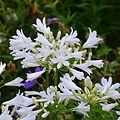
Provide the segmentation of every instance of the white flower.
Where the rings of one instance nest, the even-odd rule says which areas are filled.
[[[84,73],[71,68],[70,67],[70,72],[79,80],[85,79],[84,78]]]
[[[75,111],[79,112],[88,117],[89,117],[87,113],[88,112],[90,111],[90,105],[85,104],[87,103],[82,102],[80,103],[79,104],[75,109],[74,107],[73,111]]]
[[[87,60],[86,63],[88,63],[91,67],[92,65],[98,68],[104,67],[103,66],[104,63],[102,61],[104,60]]]
[[[11,55],[14,56],[14,60],[21,59],[23,58],[28,54],[24,49],[20,51],[21,50],[15,49],[9,54],[13,54]]]
[[[55,54],[56,58],[52,58],[51,60],[53,64],[59,63],[57,65],[57,67],[58,69],[62,67],[62,63],[64,66],[69,66],[70,63],[67,61],[69,58],[69,56],[66,56],[64,52],[65,51],[60,51],[60,53],[55,52]]]
[[[38,33],[38,36],[35,40],[39,42],[44,45],[52,47],[54,46],[45,38],[47,37],[45,37],[41,34]]]
[[[120,84],[118,83],[114,83],[116,84],[112,85],[112,79],[110,76],[108,80],[104,78],[101,79],[101,84],[103,85],[97,84],[98,88],[98,92],[99,91],[101,95],[106,96],[108,96],[112,98],[113,99],[115,99],[120,98],[120,93],[116,90],[114,90],[120,87]]]
[[[71,91],[66,88],[64,84],[59,84],[58,86],[62,92],[63,93],[59,93],[60,99],[59,101],[61,102],[62,100],[70,98],[71,99],[77,100],[76,99]]]
[[[37,54],[37,58],[41,58],[43,62],[45,61],[47,57],[51,55],[52,51],[51,49],[50,51],[50,48],[48,46],[42,45],[41,48],[35,48],[37,49],[39,53]]]
[[[45,26],[47,25],[46,24],[45,21],[46,23],[45,18],[44,16],[42,23],[41,20],[37,18],[36,20],[36,24],[33,24],[39,32],[41,32],[45,34],[50,34],[50,28]]]
[[[89,32],[90,32],[89,36],[86,42],[84,43],[83,48],[97,48],[97,46],[95,46],[98,42],[102,40],[101,38],[97,37],[95,36],[97,36],[97,32],[94,30],[92,33],[90,28],[89,27]]]
[[[23,96],[23,93],[19,94],[21,93],[19,93],[16,95],[17,96],[12,99],[8,101],[4,102],[2,103],[6,105],[11,105],[9,106],[13,105],[21,107],[25,106],[25,107],[30,105],[34,103],[33,102],[32,99],[27,97]]]
[[[17,87],[23,86],[23,83],[20,83],[24,80],[22,78],[18,77],[17,78],[5,84],[5,86],[19,86]]]
[[[6,66],[5,62],[3,65],[2,62],[0,62],[0,74],[3,72]]]
[[[116,120],[120,120],[120,111],[116,111],[116,114],[119,115],[118,119]]]
[[[45,91],[41,91],[40,94],[41,98],[35,101],[38,102],[45,102],[44,105],[44,107],[47,107],[50,103],[53,104],[54,104],[54,97],[55,93],[53,91],[52,93],[50,87],[48,87],[46,93]]]
[[[34,55],[27,53],[29,54],[25,54],[25,60],[24,58],[21,62],[23,68],[34,67],[36,67],[40,66],[37,61],[36,59],[38,58],[33,57]]]
[[[45,71],[44,68],[43,70],[38,72],[32,73],[27,73],[27,81],[30,81],[35,79],[41,76]]]
[[[36,120],[36,118],[37,114],[41,112],[42,110],[41,109],[33,111],[31,110],[33,109],[37,106],[33,106],[31,107],[23,107],[16,111],[20,116],[20,120]]]
[[[16,30],[17,36],[13,36],[12,35],[13,39],[10,39],[10,45],[9,49],[12,50],[18,49],[19,50],[23,50],[24,49],[26,51],[30,50],[37,44],[33,42],[32,42],[30,37],[27,38],[27,36],[26,38],[22,30],[21,31],[17,30],[17,32]]]
[[[66,38],[65,42],[67,42],[79,45],[80,39],[76,38],[77,34],[77,31],[74,31],[74,33],[72,28],[71,27],[71,31],[70,35],[67,36],[66,34]]]
[[[91,64],[87,62],[86,63],[80,64],[73,64],[73,66],[82,70],[86,72],[90,75],[92,72],[90,68],[88,68]]]
[[[66,73],[63,78],[61,76],[60,79],[62,82],[57,86],[59,87],[62,83],[64,87],[65,86],[67,89],[71,90],[69,89],[80,90],[80,88],[73,82],[72,81],[75,77],[74,76],[70,77],[68,73]]]
[[[13,118],[9,115],[8,106],[0,116],[0,120],[13,120]]]
[[[102,105],[102,109],[103,111],[107,111],[107,112],[111,110],[113,108],[119,104],[117,103],[106,104],[100,103],[101,107]]]
[[[70,53],[68,54],[72,57],[70,58],[83,59],[83,60],[86,59],[82,57],[85,52],[86,54],[86,50],[82,51],[79,52],[78,49],[74,49],[76,50],[72,53]]]

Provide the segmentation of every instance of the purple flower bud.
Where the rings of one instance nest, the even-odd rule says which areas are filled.
[[[35,73],[36,72],[42,71],[43,68],[41,67],[36,67],[35,69]]]
[[[51,23],[55,22],[55,19],[54,18],[50,18],[49,21]]]

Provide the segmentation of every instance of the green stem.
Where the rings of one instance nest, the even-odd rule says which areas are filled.
[[[73,120],[73,111],[71,110],[70,116],[70,120]],[[71,108],[73,108],[73,101],[71,101]]]
[[[93,117],[92,113],[93,114],[92,110],[93,112],[93,106],[91,104],[90,107],[89,118],[87,119],[92,120],[93,120],[92,115]]]
[[[55,77],[54,82],[54,86],[57,86],[58,76],[58,70],[56,69],[54,76],[55,76],[54,79]]]
[[[46,70],[46,88],[49,87],[49,70]]]

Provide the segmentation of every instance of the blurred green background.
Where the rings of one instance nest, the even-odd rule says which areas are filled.
[[[9,44],[9,40],[12,36],[16,34],[16,29],[23,29],[24,34],[32,38],[36,38],[36,34],[35,30],[32,25],[36,22],[36,18],[41,18],[46,17],[47,21],[47,26],[49,24],[55,35],[60,29],[65,35],[66,32],[70,33],[70,27],[73,27],[73,29],[78,31],[78,36],[81,40],[84,43],[88,34],[88,27],[98,32],[98,35],[104,39],[104,42],[99,45],[99,48],[93,51],[93,59],[103,59],[105,64],[103,69],[93,72],[98,74],[93,76],[94,79],[100,76],[106,76],[104,77],[112,76],[115,82],[120,82],[120,64],[119,66],[120,60],[120,5],[120,0],[64,0],[0,0],[0,61],[7,64],[6,70],[1,77],[1,87],[5,83],[19,76],[25,78],[25,75],[23,71],[27,71],[27,69],[22,70],[21,66],[20,61],[14,61],[12,56],[10,55]],[[4,87],[0,89],[2,94],[2,98],[0,98],[0,103],[5,100],[15,95],[19,88],[9,87]],[[54,23],[49,22],[50,18],[54,18],[56,21],[52,22]]]

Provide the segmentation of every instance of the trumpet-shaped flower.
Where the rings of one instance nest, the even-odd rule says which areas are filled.
[[[38,33],[38,37],[35,39],[36,41],[42,43],[40,44],[48,46],[53,47],[53,45],[45,38],[47,37],[45,37],[41,34]]]
[[[71,31],[70,35],[66,35],[66,39],[65,42],[73,43],[74,44],[81,45],[79,44],[80,40],[81,39],[76,38],[77,34],[77,31],[72,32],[74,31],[73,30],[71,27]]]
[[[109,112],[107,111],[109,111],[113,108],[119,104],[117,103],[106,104],[100,103],[101,107],[102,105],[102,110]]]
[[[31,87],[34,86],[34,85],[37,81],[37,79],[35,79],[28,81],[27,79],[26,82],[24,84],[24,88],[26,89]],[[35,70],[35,72],[38,72],[42,71],[42,67],[36,67]],[[30,70],[29,73],[32,73]]]
[[[67,89],[71,90],[69,89],[80,90],[80,89],[72,80],[76,77],[72,76],[71,78],[67,72],[62,79],[62,77],[60,77],[61,83],[59,83],[58,87],[61,86],[62,83],[64,87],[65,86]]]
[[[36,24],[33,24],[39,32],[41,32],[45,34],[49,34],[50,32],[50,28],[45,26],[47,25],[46,24],[45,21],[46,23],[45,16],[41,22],[41,20],[37,18],[36,20]]]
[[[42,110],[41,109],[33,111],[32,109],[33,109],[37,106],[33,106],[31,107],[23,107],[16,111],[20,116],[20,120],[36,120],[36,118],[37,114],[41,112]]]
[[[25,106],[26,107],[32,104],[33,104],[33,103],[32,99],[27,97],[23,96],[23,93],[19,94],[21,93],[19,93],[16,95],[17,96],[12,99],[8,101],[2,103],[9,106],[13,105],[16,106],[21,107]]]
[[[79,80],[81,80],[85,78],[84,75],[84,73],[76,70],[72,68],[70,68],[70,72]]]
[[[101,84],[103,85],[97,84],[98,88],[98,92],[102,95],[104,96],[108,96],[112,98],[113,99],[115,99],[120,98],[120,93],[115,89],[118,89],[120,86],[120,84],[118,83],[114,83],[116,84],[112,85],[112,79],[110,76],[108,80],[104,78],[101,79]]]
[[[98,42],[102,40],[101,38],[95,36],[97,36],[97,33],[94,29],[93,33],[89,27],[89,32],[90,32],[89,36],[86,42],[84,43],[83,48],[97,48],[97,46],[95,46]]]
[[[20,83],[25,79],[23,79],[19,77],[17,77],[17,78],[5,84],[5,86],[19,86],[17,87],[23,86],[23,83]]]
[[[30,50],[37,44],[33,42],[32,41],[30,37],[27,38],[27,36],[26,38],[22,30],[21,31],[17,30],[17,32],[16,30],[17,36],[13,36],[13,39],[10,39],[10,45],[9,49],[12,50],[18,49],[19,50],[23,50],[24,49],[26,51]]]
[[[41,76],[45,71],[44,68],[43,70],[38,72],[32,73],[27,73],[27,80],[25,81],[30,81],[35,79]]]
[[[57,65],[57,67],[58,69],[62,67],[62,65],[67,66],[71,65],[70,64],[67,60],[69,59],[69,56],[65,55],[64,51],[60,51],[60,53],[55,52],[55,54],[56,58],[52,58],[51,60],[53,64],[59,63]]]
[[[35,101],[40,102],[45,102],[44,105],[44,107],[47,107],[50,103],[53,104],[54,102],[54,97],[55,93],[53,91],[52,93],[50,87],[48,87],[46,93],[45,91],[41,91],[40,94],[41,98]]]
[[[49,46],[42,45],[41,48],[35,48],[37,49],[39,53],[37,54],[37,58],[41,58],[43,62],[47,59],[46,58],[52,54],[52,49],[51,51]]]
[[[71,91],[67,89],[65,85],[63,84],[59,84],[58,87],[60,88],[61,92],[60,94],[59,92],[60,100],[61,101],[69,98],[70,99],[75,99],[76,101],[76,99]]]
[[[27,55],[26,53],[24,57],[26,58],[22,60],[21,63],[23,68],[33,67],[37,67],[40,66],[35,58],[34,54],[32,54],[28,53]]]
[[[73,66],[82,70],[86,72],[90,75],[92,72],[90,68],[87,68],[92,65],[88,62],[81,64],[74,64]]]
[[[87,103],[82,102],[80,103],[79,104],[75,109],[74,107],[73,111],[76,111],[88,117],[89,117],[87,113],[88,112],[90,111],[90,105],[85,104]]]

